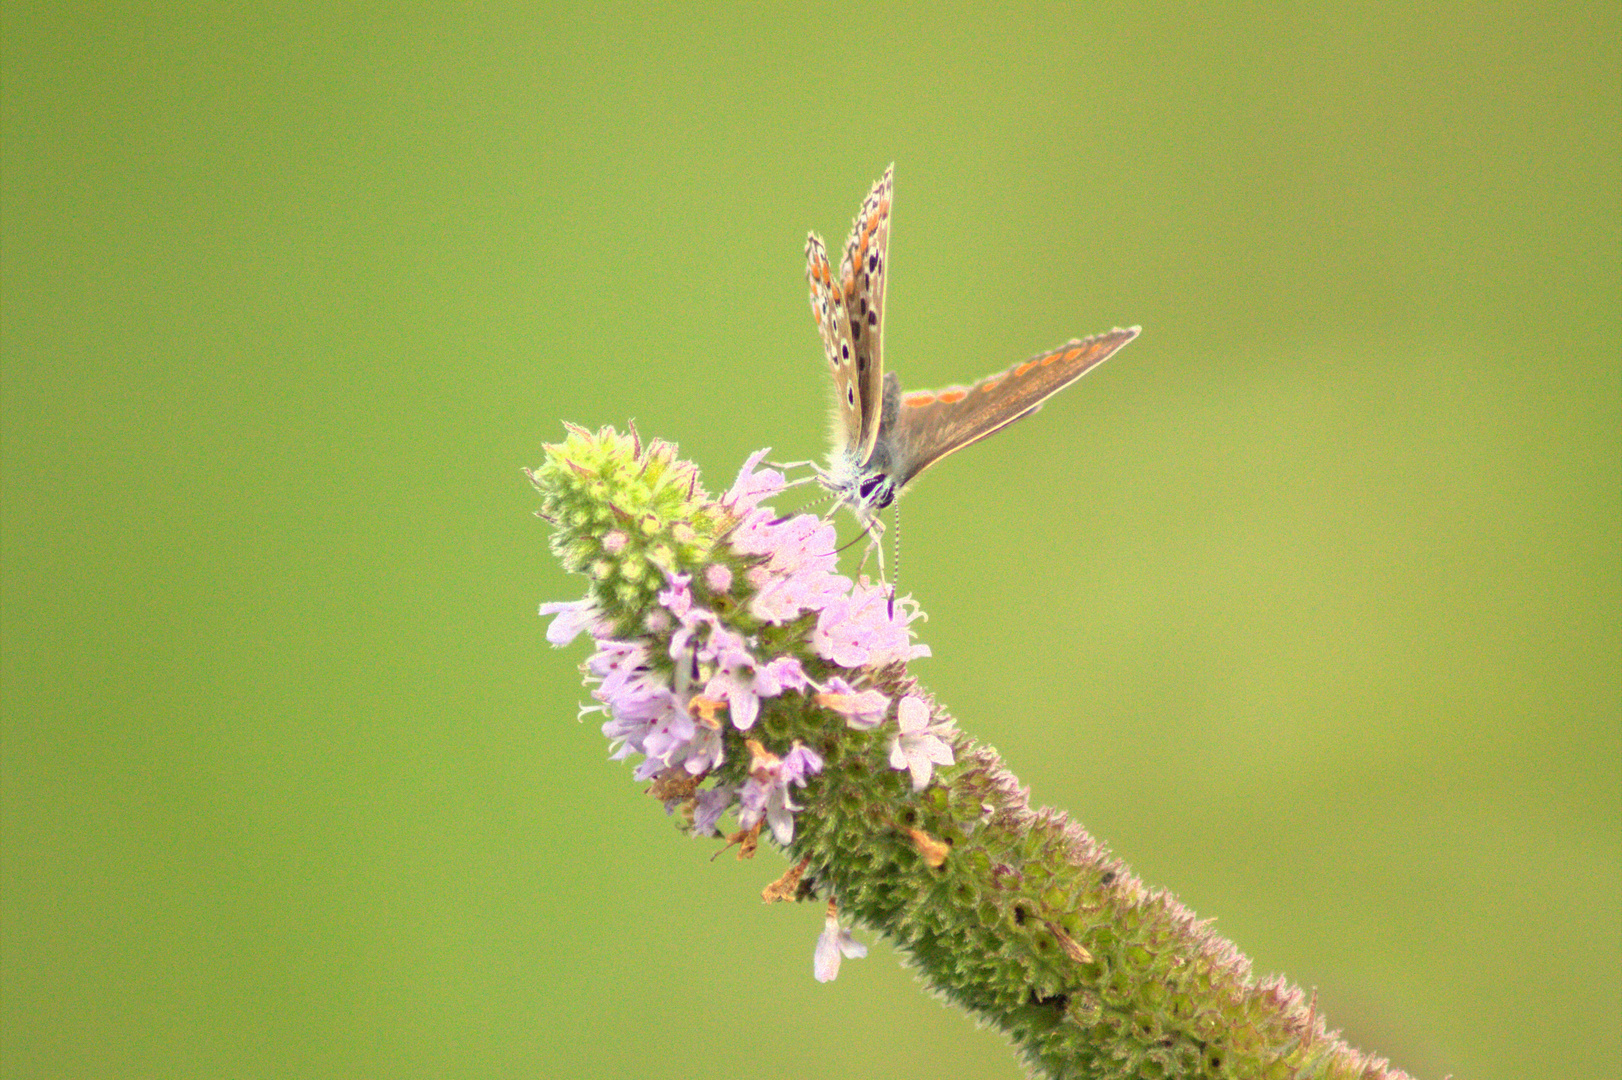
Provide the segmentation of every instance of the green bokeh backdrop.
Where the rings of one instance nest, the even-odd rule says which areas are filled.
[[[3,202],[4,462],[3,1072],[6,1077],[1019,1076],[1003,1042],[925,996],[882,946],[823,987],[809,973],[820,911],[759,904],[780,857],[740,864],[679,836],[576,715],[580,649],[548,649],[535,604],[580,593],[553,565],[522,474],[567,419],[675,439],[720,488],[754,447],[797,459],[821,453],[826,388],[802,279],[806,229],[840,240],[871,181],[898,162],[888,355],[912,387],[970,379],[1075,335],[1141,322],[1143,338],[1027,423],[931,472],[905,502],[903,583],[931,613],[919,676],[1033,787],[1234,938],[1258,966],[1314,987],[1331,1024],[1424,1078],[1615,1077],[1622,1068],[1619,795],[1622,579],[1622,23],[1617,5],[1336,5],[723,8],[69,5],[4,5]]]

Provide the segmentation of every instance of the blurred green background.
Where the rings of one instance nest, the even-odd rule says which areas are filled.
[[[871,181],[898,163],[887,355],[913,388],[969,380],[1075,335],[1141,322],[1143,338],[1028,422],[930,472],[905,502],[902,582],[930,611],[918,675],[1048,803],[1065,807],[1153,884],[1170,889],[1272,971],[1314,988],[1332,1027],[1424,1078],[1615,1077],[1622,1069],[1622,382],[1622,9],[1615,5],[1110,6],[725,8],[66,5],[4,6],[3,1069],[5,1077],[1020,1076],[1002,1040],[927,997],[883,946],[825,987],[809,971],[821,911],[759,903],[781,857],[741,864],[681,837],[576,714],[583,647],[550,650],[535,605],[581,594],[550,559],[524,476],[565,419],[674,439],[719,490],[755,447],[792,460],[822,453],[827,389],[802,275],[807,228],[840,243]]]

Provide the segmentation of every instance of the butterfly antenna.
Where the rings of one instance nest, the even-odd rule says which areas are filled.
[[[821,494],[800,504],[796,512],[806,512],[822,506],[836,497],[836,493],[824,488]],[[785,484],[785,489],[800,486],[800,482],[796,481]]]
[[[836,493],[828,489],[824,489],[821,495],[809,501],[806,505],[808,507],[813,507],[822,505],[831,501],[835,498]]]
[[[893,577],[889,583],[890,589],[888,605],[888,616],[893,621],[895,613],[895,599],[899,584],[900,554],[900,531],[899,500],[894,504],[893,519]]]

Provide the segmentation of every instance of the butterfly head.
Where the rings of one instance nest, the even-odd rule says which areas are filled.
[[[863,478],[857,485],[858,503],[872,511],[882,510],[892,504],[899,491],[890,476],[883,474],[873,474]]]
[[[865,529],[876,524],[880,512],[892,505],[901,492],[902,486],[895,474],[878,461],[871,461],[865,466],[859,463],[851,452],[836,449],[827,467],[817,469],[818,481],[831,494],[835,509],[842,507],[848,508]]]

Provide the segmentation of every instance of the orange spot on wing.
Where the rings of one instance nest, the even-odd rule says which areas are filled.
[[[1064,354],[1065,361],[1073,361],[1082,355],[1084,350],[1078,347],[1070,350]]]
[[[917,407],[932,404],[936,398],[934,394],[926,392],[919,392],[905,395],[902,402],[904,407]]]
[[[954,388],[942,392],[938,395],[938,399],[943,403],[954,403],[963,399],[967,394],[966,390],[959,388]]]
[[[980,383],[978,388],[983,391],[988,391],[993,389],[1003,381],[1007,377],[1006,373],[990,376]]]
[[[1032,360],[1021,364],[1013,369],[1012,375],[1016,377],[1022,376],[1037,365],[1038,361]]]

